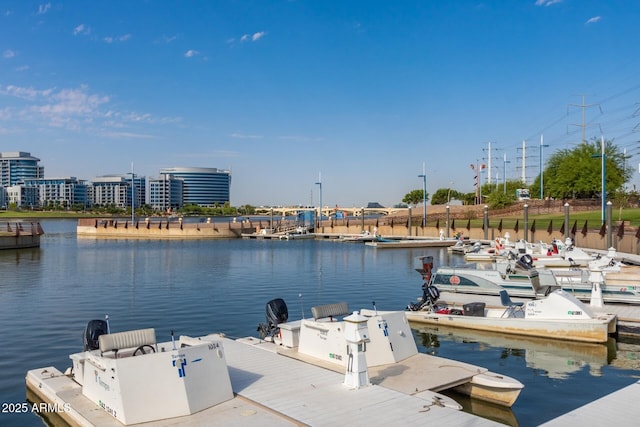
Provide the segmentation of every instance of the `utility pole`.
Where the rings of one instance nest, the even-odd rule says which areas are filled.
[[[521,180],[524,185],[526,185],[526,142],[524,139],[522,142],[522,175]]]
[[[569,104],[567,108],[567,113],[570,106],[578,107],[582,108],[582,124],[571,124],[574,126],[579,126],[582,130],[582,134],[581,143],[586,143],[585,136],[585,128],[596,124],[585,124],[585,112],[586,108],[595,106],[597,105],[600,110],[601,115],[602,111],[600,104],[585,104],[585,95],[581,95],[582,99],[582,104]]]

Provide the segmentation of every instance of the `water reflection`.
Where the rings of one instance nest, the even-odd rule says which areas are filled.
[[[587,367],[590,375],[596,377],[602,376],[602,368],[616,360],[617,349],[615,340],[611,338],[607,344],[596,344],[513,336],[506,336],[496,333],[481,331],[475,331],[437,326],[412,325],[419,334],[423,346],[428,349],[438,347],[441,340],[465,344],[475,344],[475,349],[481,351],[491,348],[499,348],[500,359],[515,358],[524,359],[527,367],[538,370],[548,377],[554,379],[566,379],[571,375]],[[633,346],[635,352],[627,351],[639,356],[640,345],[626,344]],[[624,367],[628,369],[636,369],[639,367]],[[637,364],[639,359],[633,359]]]

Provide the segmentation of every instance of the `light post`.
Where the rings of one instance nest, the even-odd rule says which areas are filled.
[[[550,146],[547,144],[543,144],[543,135],[541,135],[540,146],[540,154],[539,159],[540,163],[539,167],[540,173],[540,200],[543,200],[544,191],[543,170],[543,148]]]
[[[135,224],[135,184],[134,177],[135,179],[133,161],[131,164],[131,215],[132,225]]]
[[[606,189],[606,160],[605,145],[604,136],[601,136],[601,155],[593,155],[594,158],[601,157],[601,211],[601,220],[603,224],[605,222],[606,214],[606,196],[607,198]]]
[[[423,173],[420,175],[418,175],[419,178],[423,178],[423,213],[422,226],[425,227],[426,225],[426,176],[425,165],[423,161]]]
[[[322,187],[321,176],[321,172],[319,172],[319,177],[318,182],[314,183],[319,186],[319,203],[320,205],[319,210],[319,214],[318,225],[319,227],[322,219]]]
[[[451,198],[450,197],[451,189],[453,182],[454,181],[450,181],[449,183],[448,194],[447,201],[447,205],[450,205]]]

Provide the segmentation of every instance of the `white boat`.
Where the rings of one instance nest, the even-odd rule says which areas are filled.
[[[516,260],[510,259],[498,261],[494,263],[481,263],[450,266],[441,266],[434,270],[432,256],[421,256],[416,259],[417,265],[415,269],[422,275],[425,282],[443,291],[490,295],[499,295],[501,290],[507,290],[510,295],[530,298],[547,293],[559,287],[550,271],[540,275],[537,269],[529,268],[518,268]]]
[[[410,304],[405,314],[411,322],[440,325],[468,329],[553,339],[597,343],[606,343],[610,335],[615,334],[617,330],[617,318],[615,314],[607,314],[601,311],[597,312],[568,293],[560,289],[552,292],[546,297],[526,302],[513,303],[505,290],[500,291],[502,307],[489,309],[484,302],[467,303],[460,307],[437,305],[439,291],[432,284],[423,290],[422,304]]]
[[[423,275],[423,279],[443,291],[483,295],[498,295],[502,289],[506,290],[510,296],[532,298],[543,296],[556,289],[562,289],[583,301],[590,301],[593,283],[588,280],[594,268],[601,271],[605,277],[602,286],[602,298],[605,303],[621,303],[640,304],[640,269],[634,266],[621,267],[618,271],[607,269],[592,263],[591,269],[578,267],[569,269],[551,268],[534,268],[528,255],[523,255],[519,260],[510,259],[500,260],[493,263],[480,263],[449,266],[441,266],[436,269],[433,268],[433,258],[428,256],[417,258],[416,271]],[[428,269],[430,273],[428,277],[424,276]]]
[[[73,366],[65,375],[57,375],[59,382],[66,381],[64,386],[44,385],[51,375],[56,376],[54,368],[29,371],[26,379],[28,389],[36,393],[46,394],[46,388],[61,389],[55,395],[56,402],[66,402],[69,408],[61,414],[71,425],[84,423],[83,409],[89,408],[98,409],[97,420],[99,424],[108,425],[114,418],[124,425],[143,423],[189,416],[234,398],[222,343],[218,341],[200,341],[189,337],[158,343],[154,328],[108,333],[107,323],[101,320],[90,321],[85,332],[85,351],[70,355]],[[43,401],[51,399],[41,395]],[[86,399],[78,400],[79,394]]]
[[[531,261],[534,268],[565,268],[586,267],[596,257],[575,246],[570,238],[563,242],[558,239],[553,239],[549,245],[543,242],[534,243],[521,240],[512,243],[507,232],[504,238],[497,238],[487,246],[478,242],[465,252],[464,259],[468,262],[489,262],[506,259],[510,256],[517,258],[527,256]]]
[[[288,231],[282,234],[280,234],[279,239],[282,240],[291,240],[310,239],[315,239],[315,234],[309,232],[307,228],[301,227],[296,227],[294,230]]]
[[[341,303],[312,307],[313,318],[289,321],[287,307],[282,299],[274,299],[267,304],[267,323],[258,326],[264,339],[271,340],[281,347],[281,354],[341,372],[350,371],[356,363],[361,369],[359,379],[399,391],[406,394],[422,396],[429,400],[433,399],[433,394],[445,390],[452,389],[477,399],[508,407],[514,404],[524,385],[515,379],[491,372],[484,368],[425,354],[419,353],[405,313],[401,311],[382,311],[363,309],[342,319],[349,311],[346,303]],[[359,322],[366,332],[361,332],[357,355],[346,332],[354,322]]]

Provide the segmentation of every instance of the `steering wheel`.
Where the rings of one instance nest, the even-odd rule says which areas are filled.
[[[150,349],[152,353],[155,353],[155,349],[153,346],[149,345],[143,345],[141,346],[140,346],[134,351],[133,356],[136,356],[139,351],[142,353],[140,354],[146,354],[147,352],[146,350],[145,352],[145,347]]]

